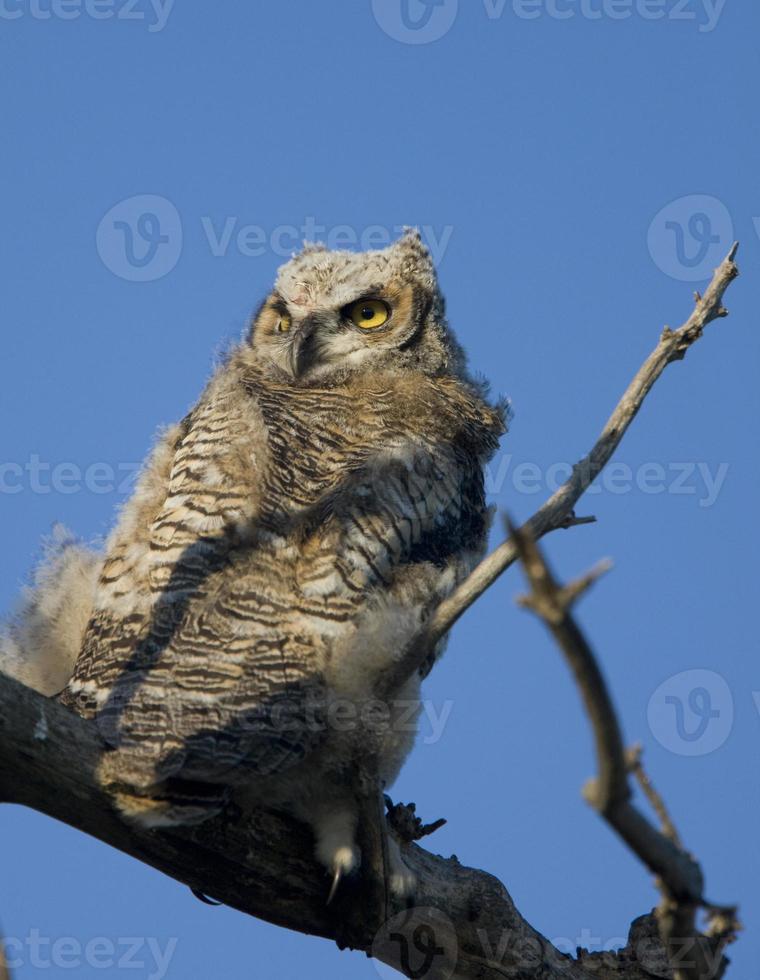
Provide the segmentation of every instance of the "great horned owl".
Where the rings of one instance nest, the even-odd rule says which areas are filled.
[[[357,254],[310,246],[280,269],[273,291],[258,311],[243,342],[230,352],[187,417],[163,435],[108,543],[104,559],[89,558],[76,549],[58,555],[29,605],[33,627],[16,629],[16,647],[56,634],[56,610],[69,609],[75,624],[65,636],[83,638],[75,670],[59,700],[98,724],[110,748],[101,774],[123,815],[150,827],[197,823],[219,813],[230,796],[283,808],[313,827],[317,856],[336,881],[359,864],[356,804],[352,776],[358,758],[377,758],[382,784],[392,783],[412,745],[408,705],[418,708],[420,677],[411,678],[378,715],[376,688],[434,607],[464,578],[484,551],[488,520],[482,471],[504,429],[504,412],[467,373],[463,354],[447,324],[433,264],[417,233],[410,231],[388,249]],[[391,846],[391,885],[402,892],[411,883],[397,850]]]

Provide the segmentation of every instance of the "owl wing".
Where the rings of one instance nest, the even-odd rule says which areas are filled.
[[[277,563],[252,565],[251,551],[238,547],[257,534],[256,515],[261,486],[261,468],[256,454],[266,454],[266,436],[254,404],[237,391],[212,388],[181,426],[162,503],[151,525],[147,560],[149,585],[153,599],[151,617],[129,659],[123,659],[108,701],[99,712],[99,724],[121,751],[133,783],[147,779],[219,779],[244,763],[263,775],[297,763],[324,733],[313,719],[324,699],[321,679],[315,675],[308,640],[295,637],[280,595],[293,584],[279,581]]]
[[[456,447],[406,440],[389,450],[369,453],[361,464],[342,472],[336,486],[319,505],[315,531],[310,537],[295,535],[300,553],[296,589],[276,552],[243,550],[233,556],[201,602],[194,602],[151,672],[140,699],[138,723],[159,707],[147,701],[152,683],[157,682],[156,697],[170,700],[172,752],[162,752],[161,775],[197,779],[249,771],[265,776],[283,772],[312,752],[326,736],[327,691],[314,665],[338,637],[346,637],[372,594],[383,593],[393,582],[397,569],[419,561],[444,566],[470,546],[479,546],[484,528],[482,477],[478,460]],[[175,560],[172,580],[184,563],[181,555]],[[161,670],[170,667],[172,676],[161,679]],[[170,580],[168,595],[178,592]],[[189,550],[198,548],[194,537]]]
[[[246,530],[254,514],[258,476],[252,452],[252,434],[261,423],[239,392],[228,391],[221,384],[217,390],[214,385],[182,424],[182,436],[177,443],[169,475],[164,502],[151,524],[149,578],[152,592],[166,600],[169,595],[193,592],[214,569],[236,538]]]
[[[111,538],[96,591],[95,606],[72,680],[61,699],[88,717],[102,705],[103,693],[118,683],[133,682],[154,659],[145,649],[167,628],[161,624],[177,618],[191,596],[222,558],[231,538],[246,519],[245,481],[252,475],[240,473],[238,441],[252,421],[243,417],[245,406],[231,396],[223,378],[213,380],[197,407],[178,425],[168,430],[157,444]]]

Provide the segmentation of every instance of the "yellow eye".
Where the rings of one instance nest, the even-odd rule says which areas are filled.
[[[280,318],[275,329],[279,333],[287,333],[291,328],[292,324],[292,320],[289,314],[283,313]]]
[[[348,316],[356,326],[366,330],[375,329],[385,324],[390,316],[390,309],[384,301],[371,299],[360,301],[351,305],[347,310]]]

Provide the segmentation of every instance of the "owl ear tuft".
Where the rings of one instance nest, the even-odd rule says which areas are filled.
[[[427,248],[424,244],[420,230],[417,226],[404,226],[402,230],[400,241],[408,240],[411,243],[416,242],[423,248]]]
[[[414,278],[423,283],[427,289],[438,292],[437,275],[434,262],[430,251],[424,241],[418,228],[410,227],[405,227],[401,236],[388,250],[389,257],[400,263],[403,279]]]
[[[420,230],[416,227],[405,226],[401,236],[392,247],[400,249],[414,256],[427,263],[432,267],[433,263],[432,257],[430,252],[422,237]]]
[[[317,242],[305,240],[302,243],[302,249],[301,253],[294,253],[303,255],[328,251],[327,245],[322,242]]]

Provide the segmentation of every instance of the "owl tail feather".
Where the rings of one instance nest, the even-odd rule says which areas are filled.
[[[45,695],[52,696],[62,690],[72,674],[93,607],[96,587],[102,563],[102,556],[78,543],[65,528],[58,525],[45,545],[43,559],[34,574],[32,584],[24,591],[20,605],[9,624],[0,626],[0,670]]]

